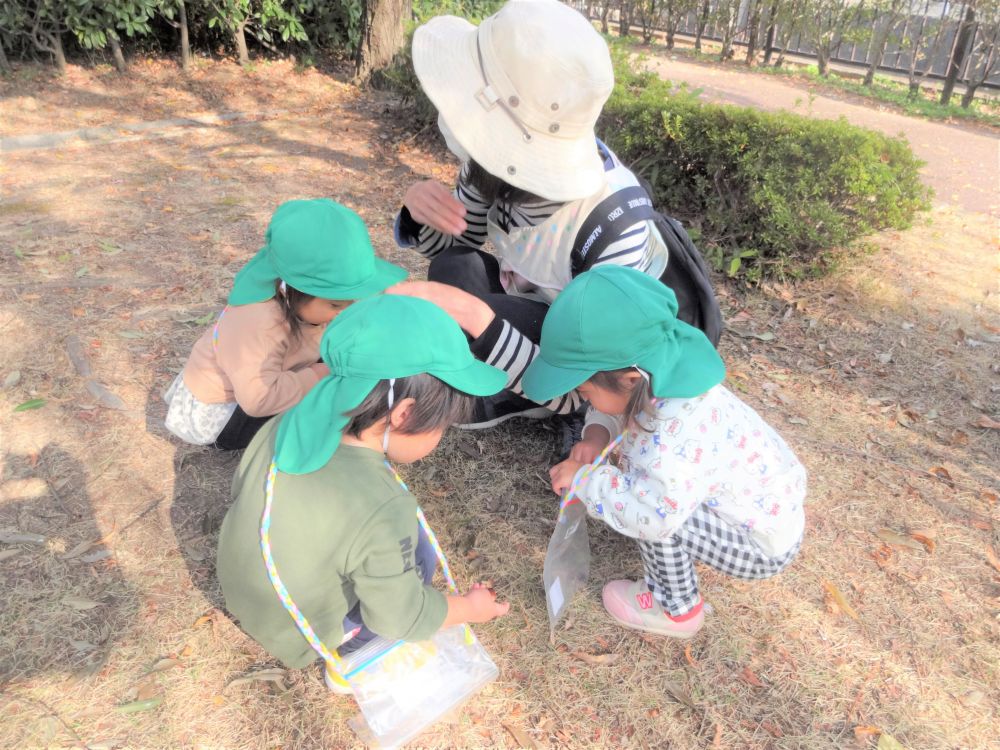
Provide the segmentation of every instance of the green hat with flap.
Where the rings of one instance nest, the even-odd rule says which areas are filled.
[[[525,394],[534,401],[544,402],[573,390],[598,372],[637,367],[649,374],[653,393],[658,398],[692,398],[723,382],[726,369],[720,356],[702,331],[678,319],[675,293],[662,282],[635,269],[613,265],[601,265],[575,278],[556,298],[544,320],[539,353],[525,372],[522,383]]]
[[[324,333],[320,346],[322,360],[330,369],[330,374],[313,387],[302,401],[282,416],[276,436],[275,453],[278,470],[291,474],[305,474],[322,468],[335,453],[348,420],[345,414],[360,404],[381,380],[427,373],[443,381],[457,390],[476,396],[492,395],[506,386],[507,376],[503,371],[479,361],[471,354],[466,336],[456,322],[438,306],[426,300],[402,295],[378,295],[351,305],[331,322]]]
[[[334,300],[357,300],[376,294],[404,279],[407,274],[405,270],[377,257],[374,252],[366,226],[360,216],[350,209],[329,199],[288,200],[275,210],[265,234],[265,246],[237,273],[228,301],[231,306],[262,302],[274,297],[276,282],[281,281],[300,291],[318,298]]]

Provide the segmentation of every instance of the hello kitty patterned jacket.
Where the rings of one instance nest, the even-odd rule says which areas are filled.
[[[595,471],[578,493],[592,516],[605,522],[621,534],[644,540],[667,540],[702,502],[730,524],[745,530],[767,556],[776,557],[788,552],[803,535],[806,470],[779,435],[751,408],[720,384],[693,399],[665,399],[657,402],[655,414],[641,417],[649,432],[631,428],[622,440],[617,466],[605,465]],[[618,420],[591,409],[586,424],[600,424],[616,436],[621,430]]]

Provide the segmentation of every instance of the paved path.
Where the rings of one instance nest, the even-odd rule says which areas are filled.
[[[882,109],[877,104],[863,105],[827,94],[815,95],[810,101],[810,92],[782,80],[763,75],[660,57],[648,58],[648,64],[665,78],[702,89],[702,99],[772,110],[783,109],[822,118],[834,119],[842,115],[852,123],[895,135],[903,133],[918,156],[927,163],[922,172],[925,182],[934,188],[936,203],[956,206],[964,210],[1000,215],[1000,138],[985,129],[925,120]]]

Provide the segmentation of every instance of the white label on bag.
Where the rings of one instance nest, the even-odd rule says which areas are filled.
[[[551,605],[551,609],[553,613],[558,613],[561,609],[564,602],[564,598],[560,581],[557,577],[549,589],[549,598]]]

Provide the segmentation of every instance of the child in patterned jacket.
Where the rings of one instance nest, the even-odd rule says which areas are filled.
[[[616,580],[605,585],[602,598],[609,614],[622,626],[680,638],[691,638],[703,625],[704,612],[694,565],[696,559],[737,578],[764,579],[783,571],[799,551],[804,529],[805,469],[783,440],[756,412],[722,385],[726,368],[704,333],[676,319],[677,302],[671,289],[632,269],[610,266],[590,270],[570,283],[553,305],[543,324],[540,352],[524,376],[524,389],[533,400],[546,399],[575,388],[592,404],[581,442],[575,445],[569,458],[551,469],[552,489],[560,496],[615,436],[623,436],[614,462],[594,470],[577,492],[591,516],[638,541],[645,572],[644,581]]]

